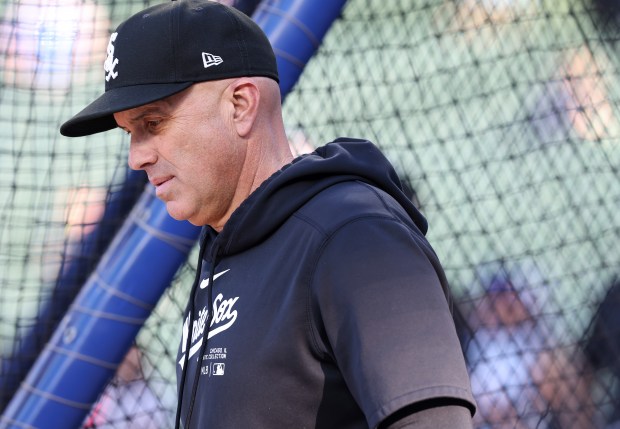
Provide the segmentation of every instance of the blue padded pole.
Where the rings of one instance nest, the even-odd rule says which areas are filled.
[[[5,411],[0,426],[20,428],[78,428],[127,352],[137,334],[196,241],[199,229],[188,223],[175,221],[166,212],[165,205],[155,198],[153,186],[148,186],[96,269],[80,292],[47,345]]]
[[[129,349],[138,332],[195,243],[200,230],[186,222],[178,222],[169,217],[162,202],[155,198],[152,186],[147,185],[147,190],[132,211],[128,220],[109,247],[94,274],[90,277],[0,419],[0,427],[10,429],[26,428],[55,429],[60,427],[70,429],[79,427]],[[271,40],[277,57],[283,97],[289,92],[300,75],[304,65],[315,51],[331,23],[340,13],[344,0],[292,0],[288,1],[269,1],[255,12],[254,18]]]
[[[73,300],[98,264],[99,256],[103,254],[122,225],[121,220],[126,218],[140,196],[147,180],[144,171],[128,171],[125,180],[119,190],[108,190],[107,201],[103,216],[94,230],[82,238],[77,249],[73,247],[74,243],[67,243],[71,251],[66,250],[51,296],[41,305],[36,317],[36,325],[30,327],[26,333],[19,335],[19,347],[9,356],[0,361],[0,384],[1,388],[0,403],[0,412],[4,409],[51,337],[60,321],[69,308]]]
[[[265,0],[258,7],[253,18],[268,35],[276,55],[280,79],[280,86],[283,97],[288,94],[298,79],[306,64],[314,54],[320,45],[327,31],[335,19],[339,17],[346,0]]]

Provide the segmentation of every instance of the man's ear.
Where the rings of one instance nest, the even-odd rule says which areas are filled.
[[[260,100],[260,91],[254,80],[247,78],[241,78],[234,82],[232,87],[233,119],[233,123],[239,136],[246,137],[250,132],[256,121]]]

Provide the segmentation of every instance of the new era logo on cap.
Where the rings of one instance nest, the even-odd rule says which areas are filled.
[[[212,66],[216,66],[224,62],[220,56],[213,55],[209,53],[203,52],[202,55],[203,62],[204,68],[207,68]]]

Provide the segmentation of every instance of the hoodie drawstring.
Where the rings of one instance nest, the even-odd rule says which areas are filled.
[[[199,253],[198,264],[195,279],[190,293],[189,306],[189,311],[187,316],[188,326],[188,334],[184,344],[184,348],[186,351],[184,355],[184,360],[179,388],[177,407],[175,421],[175,429],[180,429],[182,404],[183,400],[185,384],[187,376],[187,371],[189,363],[189,357],[192,338],[192,332],[193,324],[192,320],[194,313],[194,300],[197,288],[200,281],[204,254],[206,246],[202,241]],[[214,270],[211,269],[211,276]],[[210,309],[209,311],[209,318],[210,316]]]
[[[202,363],[202,359],[207,349],[207,346],[210,328],[213,317],[213,298],[214,274],[216,263],[215,259],[212,259],[213,263],[210,270],[208,287],[207,318],[205,326],[206,328],[203,336],[203,340],[198,357],[199,360],[196,367],[190,400],[186,423],[186,427],[189,428],[189,427],[194,406],[198,387]]]

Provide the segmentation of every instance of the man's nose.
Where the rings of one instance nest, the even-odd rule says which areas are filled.
[[[149,165],[154,164],[157,160],[157,155],[155,151],[149,143],[139,140],[132,135],[129,151],[128,160],[128,164],[131,169],[138,170],[143,170]]]

